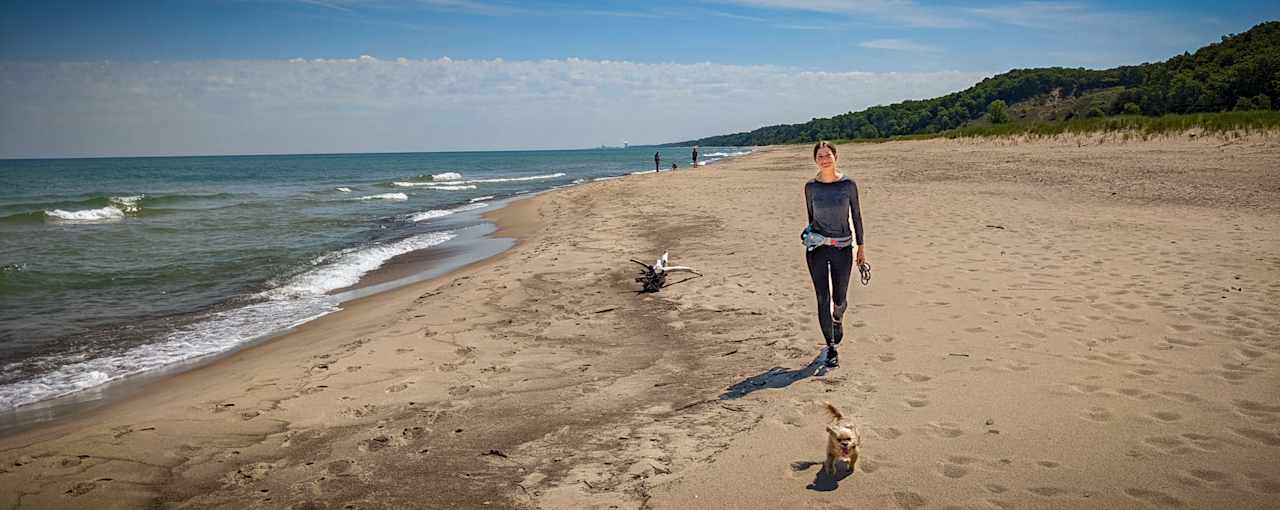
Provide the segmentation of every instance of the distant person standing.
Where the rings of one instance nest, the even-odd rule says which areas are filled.
[[[660,151],[654,153],[655,172],[656,172],[660,170],[660,162],[661,158],[660,155]]]
[[[673,162],[671,166],[671,170],[674,171],[678,169],[678,167],[677,163]]]
[[[692,166],[696,167],[698,164],[698,146],[694,146],[692,152]]]

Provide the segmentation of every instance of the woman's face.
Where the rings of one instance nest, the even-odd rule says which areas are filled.
[[[815,162],[818,168],[824,171],[835,170],[836,156],[829,147],[823,146],[818,149],[815,158]]]

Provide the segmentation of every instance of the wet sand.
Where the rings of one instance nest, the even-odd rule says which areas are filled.
[[[0,505],[6,508],[137,507],[338,508],[654,508],[899,507],[1264,508],[1280,494],[1280,373],[1280,169],[1280,137],[1228,139],[1182,136],[1142,141],[1092,137],[1048,140],[922,141],[840,146],[840,167],[860,181],[873,282],[852,288],[840,369],[819,371],[821,340],[798,234],[804,223],[802,184],[813,175],[807,147],[774,147],[695,171],[639,175],[560,190],[516,202],[490,216],[519,244],[507,252],[438,278],[352,302],[338,313],[199,369],[151,385],[134,398],[0,439]],[[865,442],[855,473],[835,480],[819,473],[824,443],[822,400],[829,400],[862,423]],[[650,295],[635,294],[633,258],[649,260],[664,252],[704,274]]]

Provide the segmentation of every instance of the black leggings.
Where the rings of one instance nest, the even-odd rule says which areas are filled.
[[[806,254],[807,265],[814,285],[817,299],[819,324],[826,342],[830,346],[834,339],[833,321],[840,321],[848,305],[846,297],[854,259],[852,246],[838,248],[829,245],[818,247]]]

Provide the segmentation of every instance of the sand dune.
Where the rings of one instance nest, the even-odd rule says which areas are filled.
[[[1280,492],[1280,372],[1280,171],[1280,140],[1270,135],[1233,139],[1178,137],[1145,141],[1089,138],[1042,141],[924,141],[840,146],[840,167],[860,181],[873,283],[853,288],[840,369],[818,370],[821,341],[798,234],[804,223],[802,184],[813,174],[807,147],[778,147],[696,171],[640,175],[561,190],[517,202],[492,216],[520,244],[499,256],[438,279],[351,303],[346,310],[213,365],[155,384],[141,395],[90,413],[0,439],[0,504],[6,507],[471,508],[948,508],[1268,508]],[[866,441],[855,474],[838,480],[821,475],[825,399],[862,421]],[[636,295],[632,258],[651,259],[664,251],[704,274],[650,295]]]

